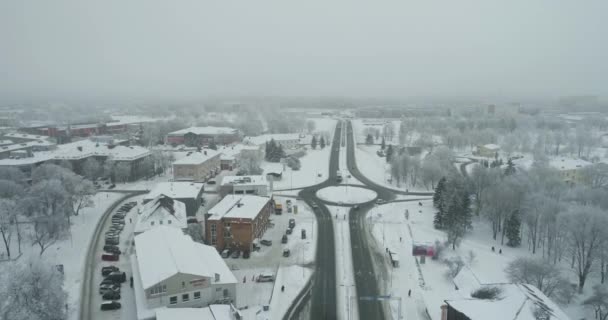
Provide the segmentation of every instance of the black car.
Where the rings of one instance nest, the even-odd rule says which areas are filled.
[[[108,252],[109,253],[117,254],[121,254],[121,251],[117,246],[113,245],[106,245],[108,246],[104,246],[104,251]]]
[[[119,271],[119,268],[115,266],[105,266],[107,267],[102,267],[101,272],[102,276],[104,276],[104,277],[113,272],[115,272]]]
[[[261,244],[267,246],[271,246],[272,244],[272,242],[273,241],[264,239],[260,241]]]
[[[105,245],[118,245],[119,243],[119,238],[117,237],[106,237],[105,240]]]
[[[109,310],[116,310],[121,308],[121,304],[119,302],[113,301],[106,301],[108,302],[103,302],[101,305],[101,309],[102,311]]]
[[[243,258],[246,259],[250,258],[250,251],[246,250],[248,251],[244,251],[243,254]]]
[[[105,300],[119,300],[121,297],[120,292],[108,291],[102,295],[102,299]]]
[[[288,242],[288,238],[287,235],[283,235],[282,238],[281,242],[284,244],[286,244]]]
[[[115,271],[107,275],[104,281],[108,280],[113,281],[117,283],[124,283],[126,280],[126,273],[124,272]]]
[[[293,218],[289,220],[289,228],[294,228],[296,224],[295,222],[295,218],[294,220]]]
[[[288,228],[286,231],[287,236],[288,235],[292,234],[292,230],[294,230],[292,228]]]
[[[121,289],[121,288],[120,284],[106,284],[108,283],[100,285],[99,289],[99,293],[103,295],[104,294],[108,292],[113,292],[120,293]]]

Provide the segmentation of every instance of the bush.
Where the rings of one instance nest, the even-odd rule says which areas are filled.
[[[494,300],[500,298],[502,291],[500,288],[496,287],[491,287],[487,286],[489,287],[483,287],[478,289],[472,293],[471,292],[471,297],[479,299],[490,300]]]

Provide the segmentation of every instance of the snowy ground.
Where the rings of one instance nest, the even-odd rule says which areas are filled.
[[[377,196],[376,192],[372,190],[364,188],[349,186],[330,186],[332,187],[327,187],[320,190],[316,194],[320,199],[336,203],[351,204],[357,204],[367,202],[372,200],[376,198]]]
[[[402,297],[403,314],[408,315],[408,319],[425,319],[427,311],[432,320],[440,320],[440,306],[448,299],[470,298],[470,293],[466,290],[456,290],[452,281],[446,276],[447,268],[443,263],[435,260],[427,259],[425,265],[411,255],[413,242],[426,242],[445,241],[445,233],[434,229],[432,224],[434,211],[431,200],[425,200],[420,207],[418,201],[386,204],[373,209],[368,216],[369,225],[380,248],[386,248],[399,254],[400,266],[395,268],[391,266],[389,256],[384,252],[385,260],[377,262],[388,271],[384,274],[384,281],[387,293],[394,297]],[[491,240],[489,228],[483,223],[476,223],[473,232],[464,239],[457,250],[446,249],[445,256],[460,255],[465,261],[467,266],[480,281],[486,283],[495,283],[508,282],[504,269],[509,262],[518,257],[530,255],[524,247],[515,249],[500,245],[500,241]],[[580,308],[563,308],[574,319],[581,319]],[[395,319],[397,315],[398,302],[391,302],[391,309]],[[408,292],[411,288],[413,297],[408,298]],[[474,253],[474,259],[469,260],[470,252]],[[496,252],[491,251],[492,246],[496,246]],[[406,219],[406,210],[409,214],[409,219]],[[502,248],[502,254],[497,253]]]
[[[308,149],[306,155],[300,158],[301,164],[300,170],[295,171],[286,166],[282,175],[282,179],[274,182],[274,190],[284,189],[301,188],[320,183],[327,179],[329,167],[328,165],[330,156],[331,147],[328,146],[323,149],[316,148],[316,150]],[[262,164],[262,169],[268,170],[270,168],[276,166],[276,164],[263,161]]]
[[[391,181],[390,170],[390,165],[386,162],[386,158],[377,156],[376,152],[379,148],[378,146],[358,145],[356,147],[355,154],[357,161],[357,166],[361,173],[369,179],[378,184],[395,190],[417,192],[429,192],[420,182],[415,186],[401,184],[399,188],[396,183],[397,182]]]
[[[364,142],[366,138],[366,129],[374,129],[379,130],[380,134],[380,138],[374,140],[374,143],[380,144],[382,140],[383,127],[385,123],[389,123],[393,125],[394,133],[392,140],[385,140],[385,143],[395,145],[399,144],[399,139],[398,135],[401,122],[401,120],[387,119],[356,119],[352,120],[353,130],[356,136],[357,141]]]
[[[225,258],[226,262],[240,282],[237,286],[237,307],[244,310],[244,314],[247,315],[253,312],[252,319],[280,319],[311,276],[316,249],[317,229],[316,220],[314,215],[304,202],[291,199],[292,203],[298,207],[298,213],[287,213],[285,209],[283,215],[272,215],[271,219],[273,226],[266,231],[262,239],[272,240],[272,246],[262,246],[260,251],[251,253],[250,259],[237,258],[239,259]],[[253,278],[263,272],[273,272],[276,276],[276,281],[272,283],[260,283],[252,282]],[[296,225],[286,244],[281,244],[281,239],[288,229],[289,219],[295,219]],[[263,305],[269,305],[271,310],[255,315]],[[276,196],[275,200],[280,201],[286,209],[285,198]],[[290,257],[283,257],[283,249],[290,249]],[[302,239],[300,230],[305,230],[306,239]],[[280,292],[280,287],[285,285],[285,292]]]

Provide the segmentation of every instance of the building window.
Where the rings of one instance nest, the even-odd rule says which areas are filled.
[[[151,295],[155,295],[166,292],[166,285],[158,285],[149,289],[149,294]]]
[[[159,221],[160,225],[163,225],[163,221],[161,220]]]
[[[177,304],[177,296],[172,296],[171,298],[170,296],[170,301],[169,301],[171,305]]]
[[[216,292],[221,292],[222,290],[222,288],[216,288]]]
[[[154,226],[154,221],[151,221],[150,225],[153,226]]]
[[[182,302],[188,302],[189,300],[189,294],[183,294],[182,297]]]
[[[168,224],[172,224],[172,221],[170,220],[167,221]]]
[[[217,225],[215,224],[211,224],[211,231],[214,232],[217,230]]]
[[[185,288],[185,282],[182,282],[182,288]]]
[[[196,300],[201,298],[201,292],[199,291],[195,292],[194,293],[194,299]]]

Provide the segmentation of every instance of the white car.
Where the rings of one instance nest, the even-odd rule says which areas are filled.
[[[261,273],[257,278],[257,282],[273,282],[274,280],[274,274],[270,273]]]

